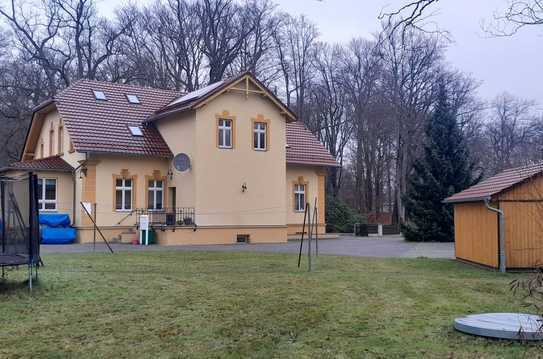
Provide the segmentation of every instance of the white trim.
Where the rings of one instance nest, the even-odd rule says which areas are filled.
[[[148,210],[157,211],[163,210],[164,208],[164,181],[162,180],[150,180],[153,184],[152,188],[148,186],[148,192],[147,194],[148,202],[147,204]],[[149,193],[149,192],[153,192],[153,208],[150,208]],[[161,203],[161,208],[157,208],[157,196],[160,191]],[[157,186],[157,182],[161,182],[161,187]],[[146,184],[149,185],[149,183]]]
[[[218,119],[218,147],[225,149],[233,149],[233,119]],[[230,141],[230,145],[224,145],[228,142],[226,141],[229,136]]]
[[[134,180],[131,178],[123,179],[125,178],[115,178],[115,208],[116,212],[128,212],[132,210],[133,196],[133,186]],[[125,206],[126,194],[130,190],[130,208],[126,208]],[[117,192],[121,190],[121,208],[117,208]],[[117,181],[122,181],[121,186],[117,186]],[[130,186],[126,186],[126,180],[130,181]]]
[[[295,208],[294,208],[296,212],[304,212],[305,210],[305,201],[306,185],[304,184],[295,184],[294,189],[294,194]]]
[[[38,178],[38,185],[41,186],[41,198],[38,198],[39,211],[46,212],[57,212],[57,190],[58,182],[56,178]],[[47,181],[54,181],[55,191],[54,190],[55,198],[53,199],[46,199],[46,185]],[[45,204],[50,204],[54,204],[54,208],[45,208]],[[41,185],[39,184],[41,180]]]
[[[267,123],[263,122],[254,122],[253,129],[253,149],[259,151],[266,151],[267,149]],[[256,147],[254,141],[254,137],[255,133],[257,136]],[[264,139],[263,141],[263,145],[261,140],[262,140],[261,136],[262,134]]]

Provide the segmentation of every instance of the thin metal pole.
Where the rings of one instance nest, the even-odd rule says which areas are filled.
[[[6,231],[5,210],[5,182],[1,182],[0,185],[1,215],[2,235],[2,253],[5,253]]]
[[[316,258],[319,254],[318,241],[318,212],[317,201],[317,197],[315,197],[314,214],[315,235],[315,252]]]
[[[93,252],[95,252],[96,248],[96,226],[93,226]],[[93,205],[93,213],[94,223],[96,223],[96,215],[97,205],[95,202]]]
[[[298,268],[300,268],[302,252],[303,244],[305,229],[307,214],[307,205],[304,211],[304,218],[303,223],[301,240],[300,245],[298,261]]]
[[[312,255],[311,251],[312,233],[312,229],[313,229],[312,225],[311,216],[311,212],[310,205],[308,204],[305,205],[309,208],[309,225],[308,244],[308,271],[311,272],[312,270]]]
[[[111,247],[103,234],[99,228],[97,227],[96,222],[94,222],[93,218],[89,212],[87,210],[83,204],[83,202],[80,202],[81,205],[87,215],[91,220],[96,228],[98,232],[107,246],[111,253],[114,253],[113,249]]]

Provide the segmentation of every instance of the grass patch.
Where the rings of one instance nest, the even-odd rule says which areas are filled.
[[[454,317],[470,313],[523,310],[520,302],[508,291],[508,283],[519,275],[502,275],[447,260],[413,259],[377,259],[323,256],[318,258],[317,271],[310,273],[296,269],[296,256],[287,254],[191,252],[127,252],[114,254],[64,254],[44,256],[46,267],[40,271],[40,285],[31,293],[14,281],[24,281],[26,270],[9,272],[9,282],[0,284],[0,357],[79,357],[125,357],[264,358],[429,357],[474,358],[513,357],[542,358],[542,345],[523,345],[506,341],[492,341],[460,334],[452,329]]]

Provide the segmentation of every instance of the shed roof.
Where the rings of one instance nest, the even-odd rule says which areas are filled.
[[[449,203],[471,202],[482,201],[502,192],[531,178],[543,172],[543,163],[536,163],[538,164],[533,164],[505,170],[492,177],[488,178],[473,186],[452,196],[445,199],[444,202]]]
[[[0,170],[1,172],[12,170],[29,171],[33,171],[37,172],[41,171],[62,172],[73,172],[74,168],[63,159],[59,156],[54,156],[35,160],[16,162],[12,163],[8,166]]]
[[[337,167],[340,166],[335,159],[324,146],[305,126],[302,122],[298,121],[297,122],[287,123],[286,132],[287,149],[286,154],[287,163],[294,164],[298,164],[324,166]]]

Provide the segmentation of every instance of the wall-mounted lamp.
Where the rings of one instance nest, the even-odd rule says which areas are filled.
[[[171,181],[173,180],[173,172],[171,168],[169,168],[168,171],[167,175],[170,182]]]
[[[248,188],[246,183],[243,183],[241,189],[244,194],[246,192]]]
[[[82,179],[87,176],[87,168],[85,167],[81,167],[80,172],[80,179]]]

